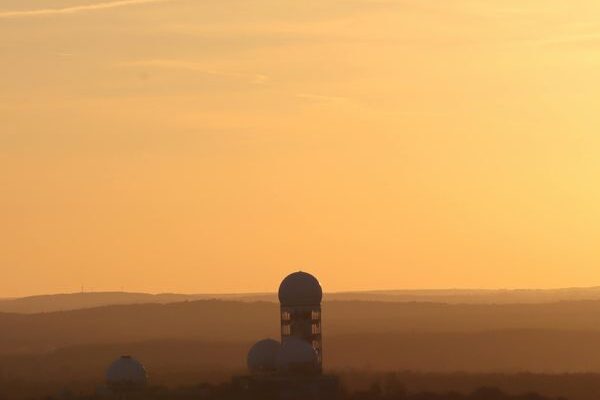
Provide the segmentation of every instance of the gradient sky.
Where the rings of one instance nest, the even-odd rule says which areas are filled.
[[[600,285],[600,8],[598,0],[303,0],[164,0],[1,0],[0,13],[0,297],[79,290],[81,285],[90,290],[205,292],[273,291],[284,274],[299,268],[316,273],[327,290],[470,287],[551,287]]]

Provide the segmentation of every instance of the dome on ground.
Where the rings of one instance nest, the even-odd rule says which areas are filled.
[[[111,364],[108,369],[106,375],[106,380],[109,385],[116,385],[123,386],[127,385],[134,386],[143,386],[147,384],[147,374],[143,365],[137,360],[129,356],[122,356]]]
[[[321,303],[322,297],[322,289],[318,280],[312,275],[302,271],[298,271],[289,275],[281,282],[278,295],[281,304],[288,306],[316,305]]]
[[[274,372],[277,368],[277,359],[281,346],[278,341],[271,339],[265,339],[259,341],[250,348],[247,357],[247,365],[249,370],[254,373],[269,372]]]
[[[307,342],[299,338],[294,337],[290,337],[285,339],[281,347],[277,360],[277,366],[279,370],[283,372],[302,373],[311,373],[316,371],[317,367],[317,355],[313,347]]]

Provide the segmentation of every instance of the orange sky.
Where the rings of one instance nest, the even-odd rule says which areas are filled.
[[[287,272],[301,267],[318,275],[327,291],[392,288],[599,286],[600,282],[600,112],[600,32],[598,0],[512,0],[392,0],[222,1],[59,0],[46,9],[36,0],[4,0],[0,12],[0,297],[40,293],[77,291],[82,284],[90,290],[205,292],[272,291]]]

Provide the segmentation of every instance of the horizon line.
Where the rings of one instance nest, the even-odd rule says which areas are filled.
[[[559,287],[537,288],[530,287],[500,288],[455,287],[437,288],[401,289],[359,289],[328,291],[323,291],[324,295],[347,294],[372,293],[409,292],[442,292],[446,291],[463,292],[504,292],[535,291],[539,292],[546,291],[600,289],[600,285],[594,286],[571,286]],[[23,299],[37,297],[68,295],[87,294],[139,294],[153,296],[170,295],[181,296],[258,296],[277,295],[277,291],[221,292],[199,292],[193,293],[162,291],[156,292],[146,291],[106,290],[93,290],[74,291],[68,292],[56,292],[0,297],[0,301]]]

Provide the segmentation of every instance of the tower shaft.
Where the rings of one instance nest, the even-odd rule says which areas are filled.
[[[322,370],[322,337],[321,314],[321,304],[313,305],[301,305],[297,306],[281,305],[281,339],[282,345],[289,337],[294,337],[299,338],[309,343],[313,348],[317,355],[318,369]]]

